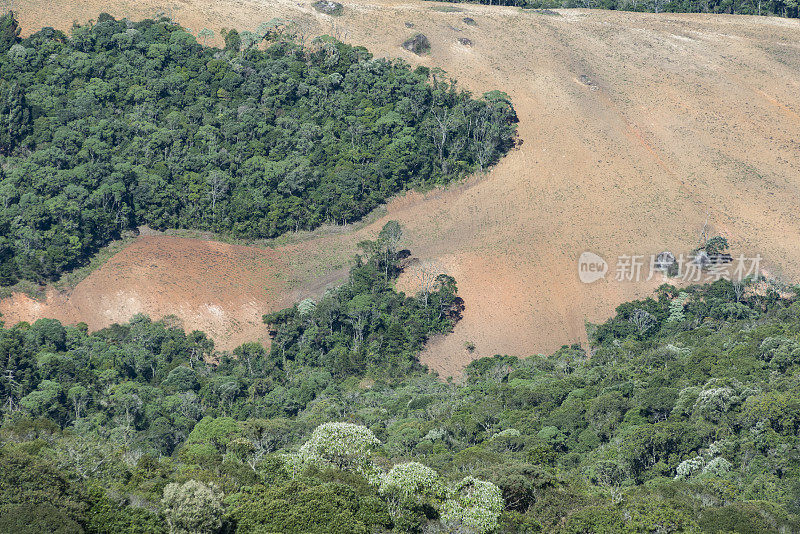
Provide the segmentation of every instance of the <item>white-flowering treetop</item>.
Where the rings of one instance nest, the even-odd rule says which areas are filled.
[[[455,529],[461,528],[482,534],[490,532],[497,528],[500,515],[505,507],[501,491],[497,486],[489,482],[479,480],[469,475],[454,487],[452,495],[444,504],[441,511],[441,519],[444,524]]]
[[[380,487],[381,495],[407,500],[421,501],[430,498],[441,501],[446,497],[446,487],[437,472],[433,469],[417,462],[409,462],[395,465],[383,478]]]

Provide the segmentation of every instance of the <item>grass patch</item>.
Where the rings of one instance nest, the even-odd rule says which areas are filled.
[[[455,6],[445,5],[438,5],[430,7],[433,10],[439,12],[448,13],[463,12],[463,9]]]
[[[533,13],[550,16],[561,16],[561,13],[558,12],[551,9],[534,7],[530,6],[522,6],[520,9],[524,11],[524,12]]]
[[[15,284],[10,286],[0,286],[0,300],[11,297],[15,293],[21,293],[26,295],[35,300],[43,300],[46,296],[46,286],[42,286],[34,282],[26,280],[22,280]],[[2,321],[1,316],[0,321]]]
[[[87,264],[72,271],[63,274],[57,281],[53,282],[52,286],[59,290],[72,289],[93,272],[101,267],[112,257],[135,240],[135,235],[130,234],[124,236],[120,239],[112,242],[102,248],[90,258]]]

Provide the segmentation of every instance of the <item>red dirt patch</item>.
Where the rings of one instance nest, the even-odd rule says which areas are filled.
[[[20,294],[0,302],[0,311],[7,322],[12,324],[20,320],[30,321],[43,317],[54,317],[68,323],[86,322],[92,330],[128,320],[134,314],[145,313],[156,319],[166,315],[178,315],[187,330],[203,330],[216,340],[220,348],[230,349],[246,341],[266,340],[266,332],[261,320],[263,313],[285,304],[282,296],[291,297],[291,291],[274,291],[282,286],[275,282],[276,274],[286,270],[278,254],[272,250],[232,245],[212,241],[162,236],[150,236],[139,238],[112,258],[70,292],[50,291],[45,302],[39,302]]]

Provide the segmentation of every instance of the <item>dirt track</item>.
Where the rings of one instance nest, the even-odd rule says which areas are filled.
[[[637,284],[608,281],[580,284],[575,262],[583,250],[592,250],[610,260],[612,272],[618,255],[686,251],[694,245],[708,213],[713,230],[729,238],[735,253],[761,253],[770,273],[795,281],[800,273],[800,21],[728,16],[646,14],[565,10],[557,16],[487,6],[459,5],[460,13],[437,12],[429,2],[345,2],[345,15],[334,20],[313,11],[309,2],[186,0],[172,5],[174,18],[196,32],[202,27],[250,29],[273,16],[302,21],[317,32],[334,32],[347,41],[365,45],[378,56],[404,57],[410,63],[441,67],[475,93],[498,88],[510,94],[519,113],[522,147],[512,152],[488,175],[430,195],[411,194],[390,203],[387,216],[358,232],[329,235],[274,250],[228,250],[226,245],[153,237],[140,239],[79,285],[71,296],[54,296],[43,305],[19,297],[0,303],[6,322],[49,315],[100,326],[140,310],[155,316],[176,312],[187,327],[208,329],[223,348],[264,336],[259,314],[316,291],[333,280],[359,240],[378,230],[388,217],[400,220],[406,226],[407,244],[421,259],[432,260],[457,278],[467,309],[454,334],[430,344],[422,359],[445,376],[455,374],[471,358],[501,353],[524,355],[551,350],[585,336],[584,322],[605,319],[620,302],[649,293],[658,280]],[[18,4],[23,28],[46,25],[64,28],[104,11],[137,19],[170,6],[153,0],[102,2],[60,2],[57,14],[47,2],[25,0]],[[398,46],[415,30],[429,36],[432,54],[419,59]],[[414,289],[413,272],[400,282],[404,288]],[[465,340],[478,347],[472,355],[465,352]],[[473,17],[478,26],[465,26],[463,16]],[[458,37],[470,38],[473,47],[459,45]]]

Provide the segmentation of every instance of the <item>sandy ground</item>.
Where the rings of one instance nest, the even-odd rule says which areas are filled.
[[[336,280],[358,241],[375,233],[389,217],[406,226],[406,244],[422,261],[431,261],[456,278],[467,308],[454,333],[431,343],[421,358],[443,376],[454,375],[472,358],[500,353],[527,355],[585,339],[585,322],[606,319],[620,302],[649,294],[660,280],[636,283],[613,280],[618,255],[689,251],[696,243],[704,222],[730,240],[734,253],[761,254],[769,273],[793,281],[800,275],[800,222],[798,218],[800,175],[800,21],[732,16],[646,14],[569,10],[549,15],[504,8],[460,4],[458,13],[435,11],[436,4],[417,1],[344,2],[345,14],[335,19],[316,13],[307,1],[183,0],[171,4],[154,0],[58,2],[58,9],[40,0],[21,0],[17,4],[23,28],[51,25],[62,28],[95,17],[100,10],[137,19],[164,10],[195,32],[204,27],[251,29],[274,16],[298,21],[313,33],[326,32],[368,47],[377,56],[400,57],[413,64],[441,67],[475,93],[500,88],[512,97],[520,119],[519,132],[524,142],[488,174],[443,191],[406,195],[391,202],[385,217],[357,232],[326,233],[294,245],[261,250],[165,237],[142,237],[81,283],[70,295],[53,295],[43,304],[18,296],[0,303],[6,322],[50,315],[99,327],[140,311],[156,316],[175,312],[187,327],[208,330],[223,348],[265,335],[259,315],[302,296],[315,294]],[[578,280],[576,260],[586,249],[600,254],[612,264],[606,278],[587,286]],[[426,34],[432,43],[431,55],[418,58],[398,45],[416,30]],[[416,289],[415,273],[409,271],[399,284],[406,290]],[[471,48],[458,44],[459,36],[472,40]],[[463,349],[468,340],[477,346],[472,354]],[[477,26],[463,24],[465,15],[475,19]]]

